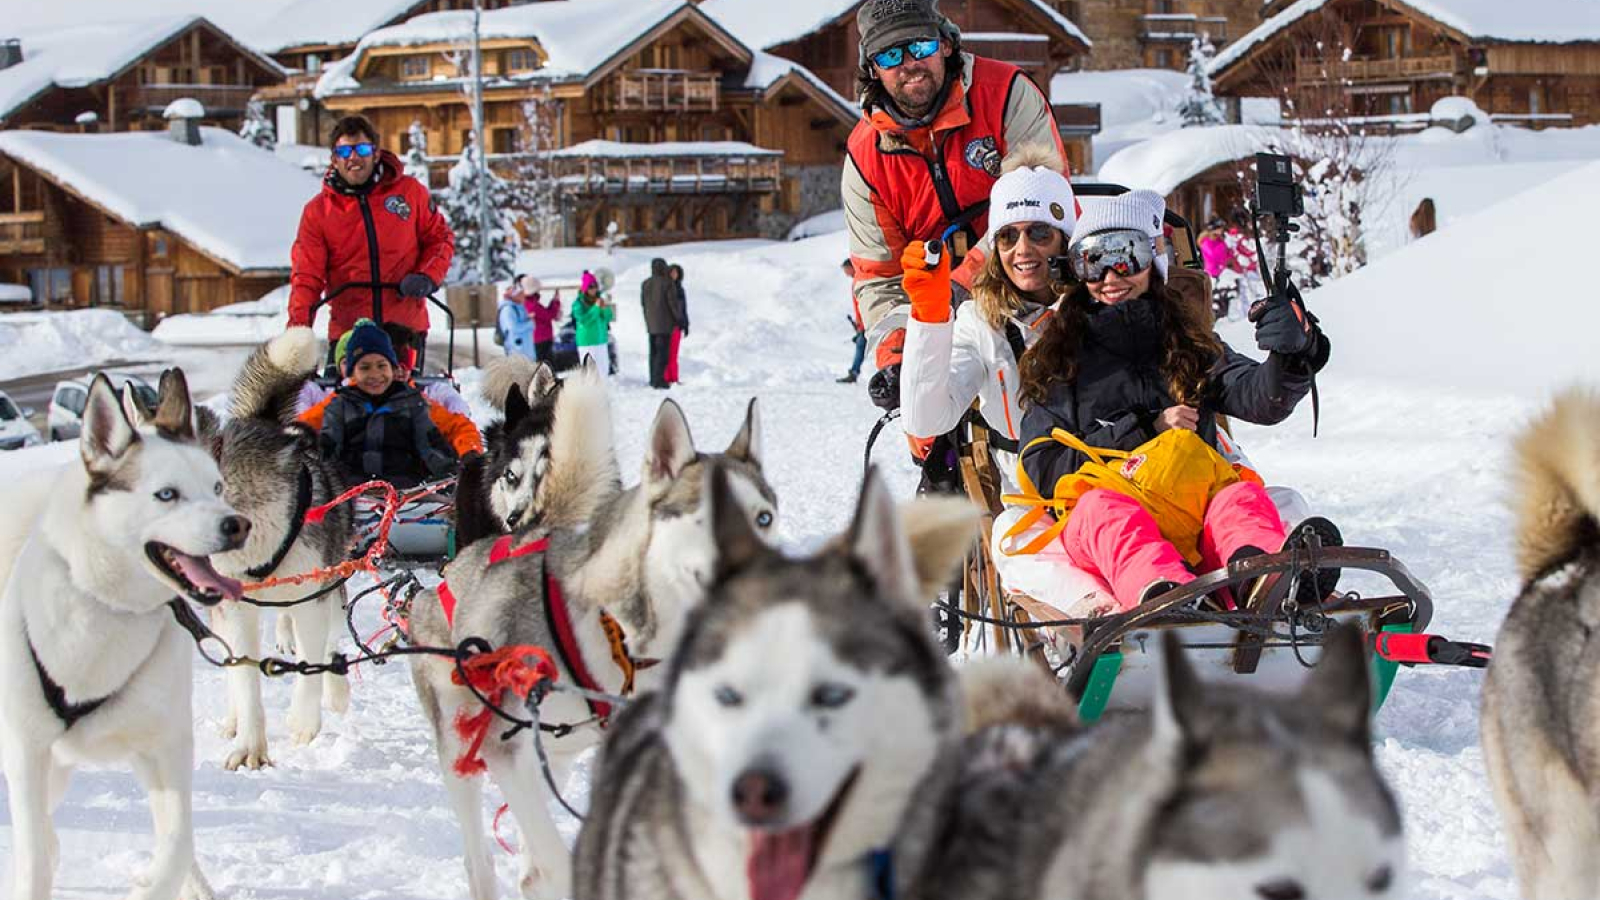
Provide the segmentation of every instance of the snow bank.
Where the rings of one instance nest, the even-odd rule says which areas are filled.
[[[64,369],[91,366],[114,360],[159,359],[163,353],[163,346],[132,324],[119,312],[107,308],[61,312],[18,313],[0,317],[0,380]]]
[[[261,343],[282,332],[287,324],[287,303],[290,286],[284,285],[258,299],[219,307],[206,313],[174,315],[163,319],[151,333],[154,338],[166,344],[196,347]]]
[[[840,209],[820,214],[807,219],[793,226],[786,236],[786,240],[791,241],[843,231],[847,227],[844,210]]]
[[[1591,231],[1593,210],[1600,207],[1600,163],[1591,163],[1470,216],[1313,293],[1307,302],[1323,316],[1341,369],[1404,382],[1433,384],[1446,391],[1511,392],[1540,396],[1570,382],[1600,383],[1600,353],[1596,352],[1596,335],[1600,333],[1600,309],[1584,286],[1581,263],[1572,263],[1572,252]]]
[[[1181,120],[1175,111],[1187,87],[1189,78],[1185,73],[1161,69],[1128,69],[1130,70],[1060,73],[1050,83],[1051,103],[1100,103],[1102,131],[1093,137],[1094,155],[1097,164],[1102,164],[1127,146],[1181,127]]]

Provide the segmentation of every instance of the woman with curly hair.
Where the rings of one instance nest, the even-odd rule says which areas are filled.
[[[1280,298],[1267,308],[1256,323],[1256,342],[1268,357],[1259,363],[1230,349],[1166,283],[1167,256],[1158,249],[1165,203],[1159,194],[1143,190],[1086,203],[1066,254],[1077,284],[1061,303],[1021,365],[1023,469],[1045,498],[1073,487],[1072,476],[1087,459],[1058,430],[1092,448],[1131,451],[1173,428],[1196,433],[1205,454],[1219,448],[1216,413],[1260,424],[1276,424],[1289,416],[1329,357],[1328,341],[1299,305]],[[1286,528],[1260,481],[1245,478],[1211,492],[1196,547],[1189,559],[1162,533],[1154,516],[1131,496],[1097,487],[1079,495],[1061,533],[1061,543],[1073,567],[1105,580],[1118,607],[1128,609],[1195,578],[1191,561],[1208,571],[1245,556],[1283,549]],[[1326,569],[1309,590],[1331,591],[1338,573]],[[1338,531],[1324,520],[1314,520],[1324,543],[1338,543]]]

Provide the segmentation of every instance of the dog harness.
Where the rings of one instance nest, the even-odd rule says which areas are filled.
[[[283,540],[267,563],[246,570],[246,575],[255,579],[261,579],[270,575],[283,561],[301,533],[312,500],[313,490],[313,480],[310,468],[302,465],[299,476],[296,503],[291,515],[289,528]]]
[[[39,658],[30,638],[25,636],[31,658],[39,679],[44,697],[51,710],[62,723],[65,730],[70,730],[78,721],[94,712],[110,699],[114,694],[88,701],[73,703],[67,701],[64,688],[51,677]]]
[[[546,565],[544,575],[542,604],[548,628],[556,638],[556,651],[562,663],[580,687],[595,693],[605,692],[586,665],[560,584]],[[632,695],[636,669],[649,666],[649,662],[636,663],[628,651],[624,630],[612,616],[601,609],[600,622],[610,644],[612,659],[623,675],[622,696]],[[547,536],[516,547],[513,535],[503,535],[491,547],[489,562],[491,567],[507,560],[545,552],[550,544]],[[438,595],[447,623],[453,628],[458,599],[445,580],[438,588]],[[612,712],[611,704],[597,699],[585,698],[592,715],[604,722]]]

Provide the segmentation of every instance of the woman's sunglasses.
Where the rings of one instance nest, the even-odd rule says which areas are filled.
[[[348,160],[355,154],[363,158],[371,157],[375,151],[374,145],[368,141],[355,144],[337,145],[332,149],[337,158]]]
[[[871,56],[872,62],[880,68],[887,69],[898,67],[904,62],[907,52],[913,60],[922,60],[930,57],[937,53],[941,43],[938,38],[911,41],[885,49]]]
[[[1030,244],[1036,246],[1043,246],[1051,242],[1052,235],[1060,234],[1059,229],[1046,223],[1036,222],[1021,226],[1013,225],[1000,228],[995,233],[994,238],[997,248],[1003,251],[1010,251],[1025,234]]]
[[[1068,249],[1067,258],[1072,275],[1084,284],[1101,282],[1109,271],[1123,277],[1134,277],[1152,266],[1155,252],[1152,239],[1144,232],[1132,230],[1118,230],[1093,234],[1073,242]]]

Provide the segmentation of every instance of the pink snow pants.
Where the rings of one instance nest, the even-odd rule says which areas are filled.
[[[1162,537],[1155,519],[1134,499],[1114,491],[1097,489],[1086,492],[1071,512],[1061,540],[1072,565],[1104,580],[1111,587],[1113,596],[1123,611],[1135,607],[1144,589],[1155,581],[1168,580],[1182,585],[1196,579],[1176,547]],[[1241,547],[1252,546],[1274,553],[1283,545],[1286,535],[1277,509],[1262,486],[1251,482],[1238,482],[1217,492],[1206,509],[1200,545],[1203,572],[1221,568]]]

